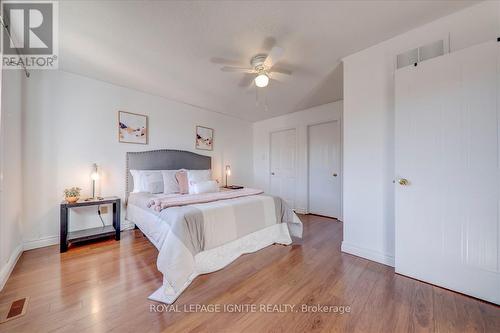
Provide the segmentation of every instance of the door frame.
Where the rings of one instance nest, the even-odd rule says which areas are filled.
[[[293,161],[294,171],[295,184],[294,197],[294,206],[296,206],[297,192],[297,164],[298,142],[298,131],[297,127],[286,127],[277,129],[270,131],[268,137],[269,147],[268,152],[269,156],[268,163],[268,171],[267,169],[268,177],[268,187],[269,191],[271,188],[272,174],[271,176],[272,166],[271,168],[272,162],[272,134],[292,130],[295,132],[295,157]],[[289,207],[294,210],[297,207]]]
[[[311,213],[310,212],[310,152],[309,148],[310,144],[310,135],[311,127],[314,126],[324,124],[333,123],[337,121],[339,122],[340,138],[340,151],[339,172],[340,176],[339,179],[340,183],[339,204],[339,216],[335,218],[340,221],[343,221],[343,180],[344,176],[343,169],[344,169],[343,162],[343,118],[341,115],[338,119],[334,119],[323,121],[308,123],[306,127],[306,145],[307,163],[306,167],[307,177],[307,214]]]

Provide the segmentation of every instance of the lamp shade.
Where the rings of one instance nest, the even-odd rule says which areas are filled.
[[[91,180],[95,181],[100,179],[99,178],[98,168],[97,164],[93,164],[93,170],[90,176]]]

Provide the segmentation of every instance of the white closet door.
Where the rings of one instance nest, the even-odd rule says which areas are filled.
[[[341,156],[340,149],[340,121],[330,122],[309,126],[308,132],[309,170],[309,213],[338,218],[340,217],[341,174],[340,161]]]
[[[416,67],[410,67],[398,70],[396,76],[396,272],[495,303],[500,304],[500,227],[499,222],[500,200],[500,112],[499,108],[500,100],[500,43],[490,42],[453,53],[421,63]]]
[[[271,194],[281,197],[291,208],[295,208],[296,165],[296,130],[294,129],[272,132],[270,139],[270,190]]]

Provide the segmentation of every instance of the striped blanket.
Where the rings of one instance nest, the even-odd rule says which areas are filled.
[[[263,193],[263,191],[261,190],[249,188],[242,188],[244,189],[232,190],[224,190],[220,192],[205,193],[199,194],[187,194],[175,196],[169,196],[154,198],[149,201],[148,206],[158,212],[170,207],[183,206],[204,203],[241,197],[255,195]]]

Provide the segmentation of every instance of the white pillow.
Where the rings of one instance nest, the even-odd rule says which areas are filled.
[[[188,170],[188,175],[189,193],[193,193],[193,189],[192,187],[195,183],[203,181],[207,181],[211,180],[211,170],[209,169],[207,170]]]
[[[134,186],[133,193],[142,192],[149,192],[154,194],[163,192],[163,179],[162,174],[160,170],[130,170],[133,177]]]
[[[209,181],[205,181],[195,182],[193,184],[193,191],[192,193],[190,189],[190,193],[196,194],[207,193],[218,192],[219,190],[218,184],[216,181],[212,180],[207,180]]]
[[[179,185],[176,178],[176,173],[180,170],[162,170],[161,173],[162,173],[163,183],[163,193],[166,194],[179,193],[180,191]]]
[[[138,170],[130,170],[131,176],[132,174],[133,182],[133,188],[132,193],[136,193],[141,191],[139,191],[140,187],[140,175]]]

